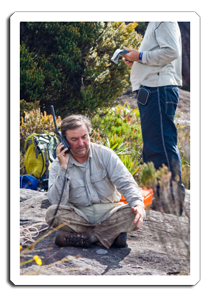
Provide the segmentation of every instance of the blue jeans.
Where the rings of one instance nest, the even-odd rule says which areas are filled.
[[[140,114],[143,142],[143,161],[146,163],[152,161],[156,169],[159,169],[164,163],[172,174],[172,180],[175,180],[177,174],[179,177],[179,195],[182,202],[184,201],[185,193],[185,189],[182,182],[181,163],[179,152],[177,145],[177,130],[174,121],[175,113],[179,98],[179,91],[177,86],[164,86],[160,87],[144,87],[145,89],[150,91],[150,95],[146,103],[137,98],[137,102]]]

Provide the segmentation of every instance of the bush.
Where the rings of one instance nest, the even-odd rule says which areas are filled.
[[[129,171],[135,178],[138,183],[139,173],[139,166],[144,162],[138,157],[141,157],[142,147],[142,138],[141,129],[139,125],[140,117],[138,109],[132,110],[125,102],[125,105],[119,105],[108,110],[102,109],[104,110],[99,109],[96,115],[92,118],[93,132],[92,141],[107,146],[116,152],[116,153],[125,165]]]
[[[56,111],[62,118],[71,113],[82,113],[91,116],[98,107],[107,106],[120,96],[129,85],[129,70],[125,63],[120,59],[117,66],[109,60],[116,49],[126,47],[138,48],[141,42],[142,38],[135,30],[137,23],[131,23],[127,25],[122,22],[58,22],[22,22],[20,29],[21,36],[20,39],[20,92],[21,98],[28,103],[39,100],[41,110],[50,113],[50,105],[54,105]]]
[[[108,139],[112,136],[116,135],[119,139],[120,137],[123,143],[128,143],[128,148],[130,155],[135,156],[140,155],[140,151],[142,147],[142,136],[140,124],[140,117],[139,113],[138,108],[133,110],[125,103],[124,105],[118,105],[108,110],[103,110],[99,109],[96,114],[92,119],[93,129],[99,133],[101,137]]]
[[[40,109],[36,109],[38,110],[33,110],[28,113],[26,111],[24,119],[23,117],[21,118],[20,133],[21,138],[26,138],[29,134],[33,133],[42,134],[40,133],[45,133],[54,132],[54,124],[53,117],[52,115],[48,115],[45,111],[44,114],[40,112]],[[59,129],[61,125],[61,121],[62,121],[60,116],[59,115],[56,119],[56,123],[58,128]]]
[[[53,117],[52,115],[48,115],[45,111],[44,114],[40,112],[40,109],[36,109],[29,112],[24,112],[25,114],[24,118],[22,117],[21,116],[20,133],[20,149],[23,153],[24,149],[24,143],[27,136],[33,133],[42,134],[40,133],[45,133],[54,132],[54,124]],[[60,116],[56,118],[56,122],[58,129],[60,128],[61,124],[61,118]]]
[[[39,107],[40,101],[28,102],[27,102],[24,100],[20,100],[20,117],[24,117],[25,113],[25,112],[30,113],[30,111],[39,109]]]

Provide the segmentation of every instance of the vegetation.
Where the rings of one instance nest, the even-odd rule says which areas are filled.
[[[140,34],[144,36],[147,26],[147,23],[145,22],[137,22],[138,26],[136,27],[136,31]]]
[[[23,144],[27,135],[34,132],[43,133],[54,131],[53,118],[49,115],[51,103],[55,106],[56,114],[62,116],[57,119],[58,128],[62,118],[71,113],[82,113],[91,116],[94,130],[91,137],[92,141],[108,146],[116,152],[140,185],[139,175],[143,164],[142,155],[142,136],[138,109],[133,110],[127,105],[121,106],[116,104],[116,100],[129,85],[129,70],[120,58],[117,68],[110,60],[115,50],[124,46],[138,48],[143,37],[136,32],[143,34],[146,28],[146,23],[142,22],[126,24],[121,22],[22,22],[20,28],[20,92],[21,128],[20,133],[21,155],[20,162],[23,166]],[[182,128],[178,128],[179,134],[178,142],[181,158],[183,181],[186,187],[190,189],[190,160],[189,151],[190,137]]]
[[[39,109],[33,110],[28,113],[26,111],[24,117],[25,118],[21,117],[20,134],[20,138],[24,140],[29,134],[33,133],[42,134],[40,133],[45,133],[54,132],[54,124],[53,117],[52,115],[48,115],[45,111],[44,114],[40,112],[40,107]],[[60,128],[61,124],[61,120],[62,121],[60,116],[59,115],[56,119],[56,123],[58,128]]]
[[[101,143],[109,147],[115,151],[120,158],[131,173],[132,175],[136,174],[139,169],[139,165],[143,162],[139,158],[141,149],[142,141],[142,136],[139,124],[140,120],[140,117],[138,109],[132,110],[129,105],[118,105],[108,110],[103,110],[99,109],[97,113],[92,120],[93,128],[97,131],[97,135],[93,136],[92,140],[97,143]]]
[[[106,106],[117,99],[129,85],[129,73],[128,68],[120,59],[117,67],[110,59],[116,49],[126,47],[138,48],[143,37],[134,30],[138,23],[131,23],[127,25],[122,22],[61,22],[57,23],[53,22],[22,22],[20,29],[20,98],[25,109],[31,105],[36,105],[38,100],[42,112],[50,113],[50,105],[54,105],[56,111],[62,118],[71,113],[80,113],[92,115],[96,108]]]
[[[122,47],[138,48],[143,37],[137,33],[144,34],[146,27],[145,22],[126,24],[122,22],[58,22],[34,22],[22,22],[20,28],[20,118],[20,143],[21,147],[20,158],[20,173],[25,174],[23,145],[26,138],[31,133],[43,133],[54,132],[53,118],[50,114],[50,105],[54,105],[57,116],[56,121],[59,129],[63,118],[72,113],[80,113],[88,115],[91,119],[94,131],[91,135],[91,141],[106,146],[115,151],[140,186],[153,189],[158,210],[162,211],[163,205],[167,206],[166,210],[170,213],[178,212],[178,206],[171,206],[170,177],[167,166],[155,171],[153,163],[144,164],[142,157],[143,142],[138,109],[132,109],[127,105],[117,105],[117,99],[129,85],[129,69],[120,59],[117,67],[110,60],[115,50]],[[53,265],[68,261],[77,257],[68,258],[46,265],[37,254],[41,251],[50,249],[34,249],[38,242],[45,238],[55,230],[44,235],[31,245],[20,249],[20,262],[22,275],[43,274],[50,272]],[[190,190],[190,136],[182,127],[178,126],[178,147],[180,151],[183,181],[186,188]],[[39,266],[33,271],[26,274],[24,266],[35,263]],[[28,238],[23,227],[23,241]],[[159,193],[157,193],[157,179],[160,185]],[[183,235],[180,227],[179,236]],[[169,241],[162,240],[164,245]],[[176,191],[176,181],[173,186]],[[186,240],[185,235],[182,240]]]
[[[20,99],[21,117],[20,135],[21,153],[20,162],[23,167],[23,143],[29,133],[44,133],[54,131],[53,117],[49,115],[50,105],[54,104],[57,115],[61,115],[57,120],[58,129],[62,118],[71,113],[84,113],[92,117],[93,131],[91,138],[93,142],[100,143],[113,149],[121,159],[140,185],[140,178],[141,168],[144,164],[142,158],[142,136],[140,124],[140,118],[138,109],[133,110],[127,105],[114,105],[116,100],[129,85],[129,71],[120,58],[117,68],[110,60],[115,50],[124,46],[137,48],[140,44],[143,37],[136,32],[143,32],[146,28],[145,22],[126,24],[122,22],[57,22],[22,22],[21,27],[20,61],[21,101]],[[181,160],[183,179],[186,188],[190,188],[190,159],[189,152],[190,136],[179,126],[178,144]]]
[[[91,121],[93,126],[93,132],[91,136],[91,141],[100,144],[104,145],[114,150],[134,177],[138,184],[142,186],[141,178],[141,174],[145,164],[143,163],[142,154],[143,145],[141,128],[140,123],[140,115],[138,109],[132,109],[126,104],[122,105],[118,105],[109,109],[98,109]],[[23,144],[27,136],[31,133],[41,133],[54,132],[53,117],[45,112],[42,114],[39,109],[37,109],[25,114],[25,118],[21,118],[20,133],[20,139],[22,147],[22,151],[20,157],[20,163],[21,173],[22,175],[24,163]],[[178,126],[178,147],[180,152],[183,181],[186,188],[190,190],[190,159],[189,152],[190,138],[188,133],[184,131],[184,128]],[[60,116],[56,120],[58,130],[62,120]]]

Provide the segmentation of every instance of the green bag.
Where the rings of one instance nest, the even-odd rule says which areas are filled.
[[[33,133],[28,136],[25,141],[24,146],[25,154],[24,163],[27,174],[31,174],[35,176],[35,177],[39,179],[45,175],[45,179],[47,179],[49,175],[49,170],[52,162],[56,157],[56,148],[59,143],[59,141],[57,137],[54,133],[43,134],[39,134]]]

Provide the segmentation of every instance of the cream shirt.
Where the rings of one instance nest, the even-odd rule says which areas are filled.
[[[66,181],[63,196],[61,201],[61,205],[64,205],[68,203],[72,204],[77,207],[86,207],[94,204],[107,203],[114,203],[119,202],[121,198],[121,193],[125,197],[130,206],[140,205],[144,208],[143,198],[140,190],[132,175],[130,173],[116,154],[116,153],[107,147],[93,143],[90,143],[90,151],[86,166],[76,161],[70,153],[69,157],[69,161],[66,176]],[[57,204],[59,200],[65,176],[65,172],[66,170],[61,167],[57,158],[51,165],[49,175],[49,182],[48,197],[51,204]]]
[[[138,51],[143,52],[142,62],[134,61],[131,71],[130,79],[132,86],[132,91],[138,90],[141,85],[152,87],[156,87],[169,85],[173,85],[182,86],[182,53],[181,36],[179,27],[177,22],[150,22],[145,33],[143,40]]]

